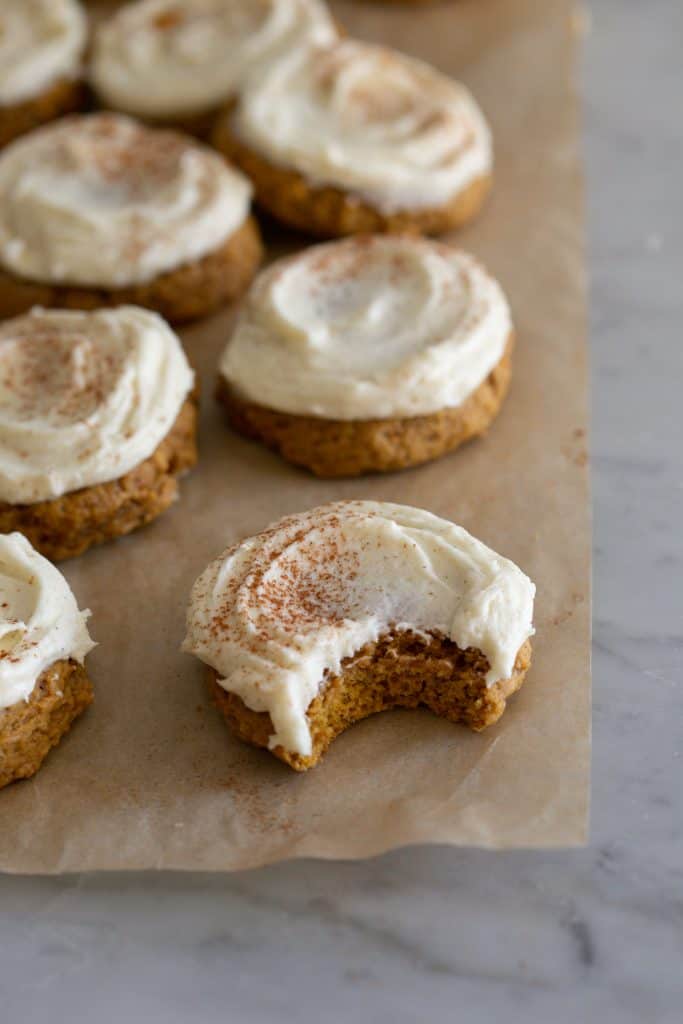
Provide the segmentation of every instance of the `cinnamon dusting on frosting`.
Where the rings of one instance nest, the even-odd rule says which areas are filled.
[[[33,281],[115,289],[146,282],[219,249],[244,224],[249,212],[251,185],[213,151],[178,133],[150,129],[122,115],[102,113],[66,118],[23,138],[0,153],[0,265],[19,277]]]
[[[262,532],[259,537],[267,553],[255,556],[246,579],[236,579],[228,584],[224,600],[210,621],[209,630],[213,638],[222,642],[231,639],[231,630],[236,629],[235,637],[255,652],[269,637],[269,622],[276,619],[280,628],[295,637],[299,633],[316,627],[340,625],[346,616],[345,604],[349,585],[359,576],[362,558],[356,551],[345,550],[335,531],[344,529],[339,516],[327,515],[324,520],[325,531],[318,536],[314,523],[288,536],[286,546],[290,554],[277,549],[277,538],[287,521]],[[243,628],[231,618],[235,600],[249,603],[248,629]],[[269,572],[273,557],[277,558],[277,576]]]
[[[0,325],[0,500],[15,504],[26,504],[51,499],[78,488],[115,479],[149,457],[171,428],[193,384],[193,377],[177,337],[158,315],[133,307],[122,307],[116,310],[86,313],[40,310]]]
[[[258,77],[266,67],[281,57],[318,42],[327,42],[337,37],[335,24],[323,0],[181,0],[139,0],[117,10],[96,29],[91,74],[96,88],[109,106],[143,116],[175,118],[206,113],[229,101],[251,77]]]
[[[2,387],[12,395],[14,415],[20,420],[31,420],[39,416],[47,418],[53,427],[57,427],[87,420],[101,405],[113,388],[124,367],[127,353],[107,351],[93,341],[74,333],[70,325],[52,324],[45,328],[33,328],[30,320],[24,322],[12,336],[0,337],[0,374]]]
[[[181,161],[188,152],[196,151],[196,144],[190,139],[169,131],[150,131],[142,125],[131,123],[127,132],[122,133],[120,118],[112,114],[102,114],[91,120],[76,137],[62,136],[56,150],[56,159],[72,170],[89,172],[98,176],[107,184],[122,185],[135,194],[152,193],[158,188],[178,175]]]
[[[466,89],[422,62],[383,47],[347,39],[315,48],[274,65],[265,76],[253,80],[241,96],[229,128],[239,141],[272,163],[300,173],[315,186],[329,186],[357,196],[383,213],[445,206],[478,179],[490,175],[492,159],[490,132],[481,112]]]
[[[225,381],[247,400],[280,412],[344,420],[358,420],[418,416],[461,405],[483,382],[502,357],[512,329],[509,308],[500,287],[474,258],[446,244],[408,236],[361,236],[313,247],[276,263],[258,275],[219,366]]]
[[[345,501],[285,518],[261,533],[227,550],[206,569],[193,588],[184,646],[216,670],[222,688],[237,695],[253,710],[269,712],[275,729],[270,744],[307,755],[312,744],[305,713],[328,674],[337,672],[344,659],[388,632],[432,633],[448,637],[461,647],[480,650],[487,662],[487,685],[509,676],[522,643],[530,636],[534,587],[519,569],[456,526],[420,510],[377,502]]]

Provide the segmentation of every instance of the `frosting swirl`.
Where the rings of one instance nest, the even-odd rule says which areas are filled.
[[[61,78],[76,78],[80,71],[81,60],[85,46],[87,28],[85,16],[77,0],[2,0],[0,7],[0,107],[16,105],[37,96]]]
[[[244,398],[283,412],[347,420],[424,415],[460,404],[480,385],[502,357],[512,329],[508,304],[500,287],[472,257],[442,243],[405,236],[367,236],[316,246],[273,265],[260,275],[251,290],[220,363],[220,373]]]
[[[193,385],[194,377],[177,337],[160,316],[134,306],[90,313],[40,310],[0,325],[0,500],[19,505],[52,499],[70,491],[119,478],[151,455],[169,431]]]
[[[229,168],[219,155],[179,134],[148,129],[121,115],[98,114],[67,118],[16,141],[0,154],[0,265],[22,278],[43,282],[115,289],[146,282],[161,274],[198,259],[220,246],[247,218],[252,188],[243,176]]]
[[[231,123],[236,137],[274,163],[293,168],[316,185],[331,185],[356,195],[386,213],[444,206],[475,180],[490,173],[492,160],[490,132],[481,112],[467,89],[424,63],[391,50],[350,40],[280,60],[245,89]]]
[[[285,53],[291,53],[313,43],[328,43],[337,36],[334,24],[323,0],[153,0],[139,0],[120,9],[96,31],[90,75],[94,86],[109,105],[142,116],[161,118],[196,114],[208,111],[227,101],[250,75],[260,75],[268,64]]]
[[[0,535],[0,709],[7,708],[23,700],[28,700],[41,673],[57,661],[71,658],[81,663],[95,645],[89,635],[86,625],[90,612],[79,610],[74,596],[65,578],[48,560],[35,551],[26,538],[18,533]]]
[[[344,659],[390,630],[440,631],[460,646],[479,648],[489,661],[488,685],[511,676],[519,649],[533,632],[532,619],[535,586],[515,564],[500,556],[459,527],[420,509],[363,500],[331,504],[283,519],[260,534],[230,548],[210,564],[194,585],[188,610],[186,638],[183,647],[217,670],[224,690],[237,694],[254,711],[269,711],[275,731],[269,743],[306,756],[312,752],[306,710],[319,691],[326,673],[337,674]]]

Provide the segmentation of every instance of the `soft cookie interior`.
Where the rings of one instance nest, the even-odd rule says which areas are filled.
[[[29,699],[0,711],[0,789],[14,781],[31,777],[36,773],[52,748],[58,744],[74,722],[92,702],[93,696],[92,686],[84,667],[73,659],[57,661],[41,674]]]
[[[320,692],[308,708],[307,714],[313,745],[311,756],[304,756],[277,746],[271,753],[297,771],[306,771],[319,762],[335,738],[355,723],[379,712],[399,708],[413,709],[423,707],[450,721],[480,731],[496,722],[504,712],[507,699],[521,687],[531,662],[531,644],[527,640],[519,650],[512,675],[492,686],[486,684],[488,661],[479,649],[463,649],[449,639],[437,634],[426,635],[407,632],[394,632],[366,645],[343,663],[341,673],[325,678]],[[220,685],[215,670],[209,669],[210,681],[215,703],[236,735],[258,747],[267,747],[274,730],[269,713],[250,710],[237,695],[225,691]]]

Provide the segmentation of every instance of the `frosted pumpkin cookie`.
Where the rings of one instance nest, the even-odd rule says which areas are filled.
[[[128,533],[158,517],[178,497],[178,477],[195,464],[197,415],[193,376],[178,338],[159,316],[141,308],[124,307],[92,313],[40,310],[0,325],[0,534],[20,530],[38,550],[55,561],[77,555],[93,545]]]
[[[269,446],[288,460],[325,478],[401,469],[436,458],[486,430],[499,409],[509,386],[513,337],[509,307],[500,286],[473,257],[442,243],[410,236],[360,236],[321,245],[275,263],[260,274],[249,293],[219,367],[218,396],[234,429]]]
[[[0,537],[0,789],[13,781],[34,775],[50,751],[68,731],[72,723],[92,702],[92,687],[83,665],[85,657],[94,647],[85,624],[89,613],[79,611],[74,595],[62,574],[34,549],[20,533]]]
[[[441,233],[462,225],[478,212],[491,183],[492,147],[488,125],[468,89],[423,63],[392,50],[351,40],[282,59],[246,86],[237,105],[217,120],[213,142],[252,178],[260,205],[285,223],[316,235],[335,236],[366,232],[413,229],[428,233]]]
[[[426,706],[437,714],[478,731],[496,722],[504,711],[507,698],[521,686],[530,663],[534,586],[519,568],[452,523],[413,507],[367,501],[334,503],[280,520],[265,531],[232,547],[212,562],[194,585],[189,606],[184,649],[207,663],[214,696],[229,725],[242,738],[266,748],[298,771],[315,766],[334,738],[354,722],[386,708]]]
[[[36,305],[90,309],[109,305],[134,304],[152,308],[174,323],[202,316],[241,293],[249,283],[262,257],[258,229],[249,214],[251,189],[247,179],[227,166],[219,155],[182,134],[150,129],[121,115],[101,114],[64,119],[16,141],[0,154],[0,316],[13,316]]]
[[[96,29],[89,77],[101,101],[107,106],[150,120],[179,122],[201,133],[211,124],[219,108],[235,96],[249,76],[259,76],[277,58],[315,43],[327,44],[338,36],[332,19],[323,0],[214,0],[139,0],[122,7]]]
[[[86,43],[87,27],[85,14],[77,0],[3,0],[0,4],[0,147],[43,123],[79,108],[83,103],[82,60]]]

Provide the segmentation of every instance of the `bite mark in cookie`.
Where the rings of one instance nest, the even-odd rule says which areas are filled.
[[[518,568],[455,525],[423,511],[397,505],[361,501],[336,503],[283,519],[260,534],[230,548],[206,569],[192,590],[184,648],[208,664],[216,703],[238,735],[268,749],[299,771],[314,766],[337,734],[357,720],[384,708],[426,706],[445,717],[480,730],[500,718],[507,698],[520,687],[530,663],[534,585]]]
[[[504,712],[507,700],[521,687],[531,663],[531,644],[527,641],[520,650],[511,677],[490,687],[485,682],[487,663],[479,651],[471,648],[465,650],[439,636],[414,635],[407,632],[387,635],[367,645],[342,663],[340,672],[324,680],[319,694],[305,712],[313,742],[310,755],[289,751],[281,745],[271,748],[273,755],[300,773],[318,764],[334,740],[351,726],[372,715],[388,710],[425,708],[455,724],[462,724],[478,732],[496,723]],[[241,739],[257,747],[269,748],[274,728],[269,712],[252,711],[240,697],[223,689],[214,670],[209,668],[209,680],[214,703],[234,733]]]

